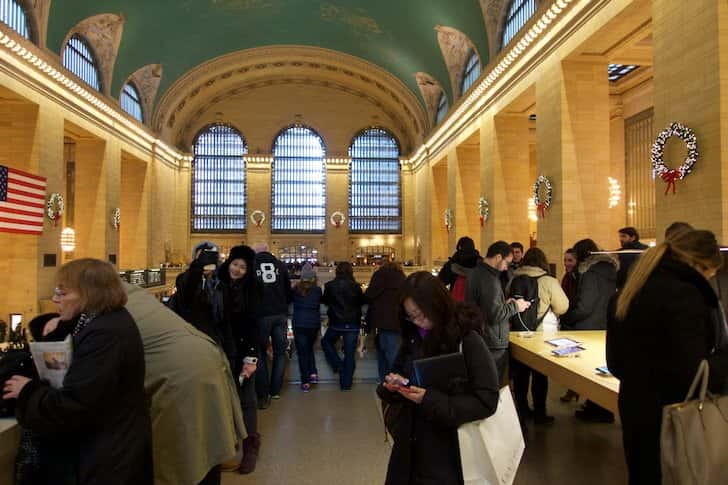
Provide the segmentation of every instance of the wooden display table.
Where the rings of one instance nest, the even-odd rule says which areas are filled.
[[[603,376],[595,372],[597,367],[606,366],[606,351],[605,347],[606,331],[563,331],[546,333],[533,331],[532,337],[524,337],[525,332],[510,332],[511,356],[582,396],[617,414],[618,410],[617,400],[619,389],[619,379]],[[550,352],[556,348],[545,341],[557,338],[567,338],[581,343],[585,350],[572,357],[557,357]]]

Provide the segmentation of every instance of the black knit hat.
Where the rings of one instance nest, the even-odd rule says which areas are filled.
[[[246,261],[249,265],[254,261],[255,257],[255,253],[253,249],[246,245],[241,245],[232,247],[229,254],[226,262],[228,263],[236,259],[242,259]]]

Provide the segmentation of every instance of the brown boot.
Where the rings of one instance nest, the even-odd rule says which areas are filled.
[[[247,474],[252,473],[255,469],[256,465],[261,442],[260,434],[254,433],[245,438],[243,445],[243,455],[238,472],[241,474]]]

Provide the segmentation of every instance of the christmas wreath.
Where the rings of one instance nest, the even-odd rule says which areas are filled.
[[[551,206],[553,189],[550,181],[545,175],[540,175],[537,179],[533,187],[533,198],[538,214],[541,219],[545,218],[545,211]],[[545,185],[546,189],[546,197],[542,200],[540,196],[540,191],[541,185]]]
[[[265,213],[261,210],[256,210],[252,212],[250,216],[250,220],[256,225],[256,227],[260,228],[266,219]]]
[[[686,176],[692,172],[692,169],[698,158],[699,154],[696,135],[692,130],[677,122],[673,122],[669,127],[659,133],[652,147],[651,154],[652,167],[655,174],[661,178],[667,185],[665,193],[666,196],[672,187],[673,194],[676,193],[676,181],[681,180]],[[672,137],[677,137],[684,141],[687,147],[688,153],[683,163],[676,169],[671,169],[665,164],[664,157],[664,148],[667,140]]]
[[[54,226],[57,226],[58,220],[60,220],[64,212],[64,201],[63,196],[59,193],[52,193],[49,198],[47,203],[46,210],[47,216],[50,220],[54,222]]]
[[[445,227],[448,233],[449,233],[453,226],[454,220],[454,215],[452,210],[448,208],[444,212],[444,217]]]
[[[489,205],[488,200],[483,197],[479,197],[479,212],[480,222],[481,228],[487,220],[489,215]]]
[[[340,211],[336,211],[331,214],[330,220],[331,224],[338,228],[341,226],[346,219],[345,215]]]
[[[114,229],[118,231],[120,228],[121,217],[121,213],[120,208],[117,207],[112,211],[111,220],[112,225]]]

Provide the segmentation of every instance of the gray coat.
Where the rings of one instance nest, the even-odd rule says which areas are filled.
[[[465,301],[479,306],[484,319],[484,335],[486,343],[491,350],[507,349],[509,343],[509,320],[518,313],[516,302],[506,303],[500,277],[500,272],[486,263],[480,262],[471,272],[466,281]]]

